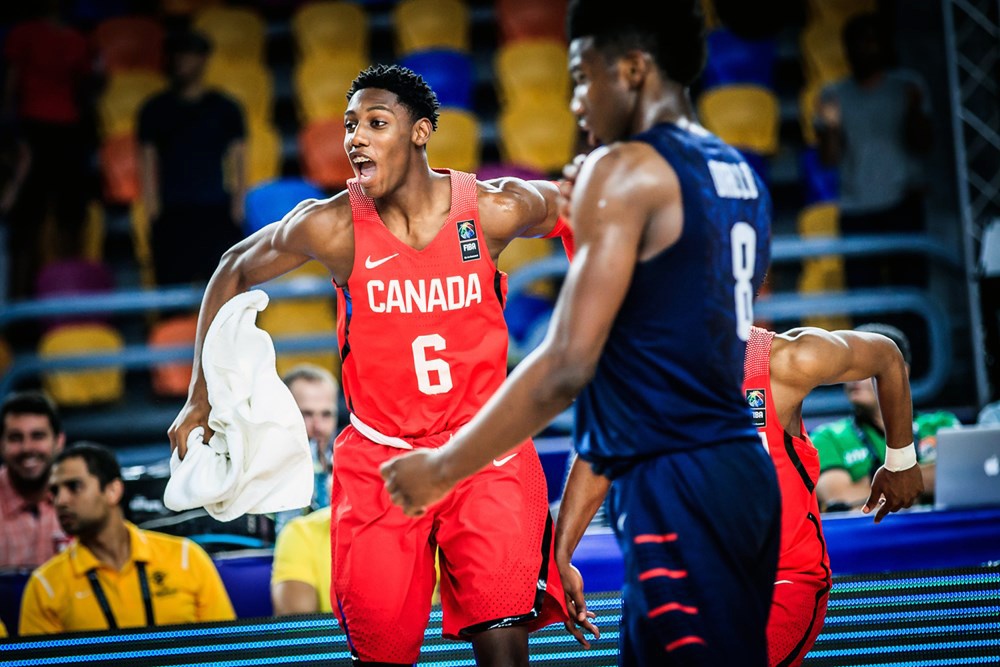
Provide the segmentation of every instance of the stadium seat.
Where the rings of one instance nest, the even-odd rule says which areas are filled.
[[[552,256],[563,251],[559,241],[547,239],[514,238],[500,255],[497,266],[502,271],[512,276],[520,268],[529,263]],[[552,299],[556,294],[550,283],[540,283],[529,288],[528,293]]]
[[[878,8],[878,0],[808,0],[808,18],[810,22],[826,23],[839,29],[853,16],[862,13],[876,12]]]
[[[236,100],[242,106],[247,122],[271,122],[274,99],[272,74],[265,65],[251,60],[235,61],[223,59],[211,59],[205,73],[205,82]]]
[[[282,164],[282,150],[280,133],[274,125],[267,121],[251,119],[248,125],[245,162],[246,176],[246,183],[248,188],[263,182],[276,178],[281,174]]]
[[[42,374],[42,386],[60,407],[79,407],[109,403],[119,400],[124,394],[124,368],[114,365],[109,367],[89,368],[81,370],[49,371]],[[123,337],[116,329],[106,324],[92,323],[63,325],[43,334],[38,345],[38,355],[46,361],[60,358],[121,351],[124,346]]]
[[[41,299],[79,295],[111,293],[115,288],[115,280],[111,268],[102,261],[93,261],[82,258],[57,259],[48,262],[40,269],[36,278],[35,297]],[[47,317],[41,320],[44,330],[48,331],[64,325],[91,322],[110,324],[109,319],[101,314],[93,313],[87,315]]]
[[[168,20],[188,20],[199,12],[205,8],[225,4],[225,0],[158,0],[159,10]]]
[[[778,99],[774,91],[757,85],[734,84],[716,87],[702,92],[696,101],[699,118],[704,126],[727,143],[739,149],[752,152],[762,156],[773,156],[779,147],[779,135],[780,115]]]
[[[293,92],[298,112],[300,124],[305,125],[314,121],[335,118],[342,124],[343,115],[346,108],[346,94],[354,80],[362,70],[368,66],[369,61],[356,54],[331,57],[325,54],[312,54],[296,62],[293,73]]]
[[[798,281],[797,288],[800,293],[835,291],[843,291],[846,285],[843,257],[837,256],[823,256],[804,259]],[[835,202],[823,202],[804,207],[799,214],[796,222],[798,234],[803,237],[816,236],[839,236],[838,208]],[[840,313],[804,318],[802,323],[807,326],[815,326],[829,330],[850,328],[851,324],[850,319]]]
[[[31,575],[32,568],[22,568],[6,567],[0,570],[0,619],[6,627],[11,637],[17,636],[21,600],[23,596],[23,591]]]
[[[155,273],[153,266],[150,236],[150,226],[147,213],[141,198],[137,198],[129,208],[128,216],[134,256],[139,269],[140,282],[143,287],[151,288],[156,286]]]
[[[100,95],[98,101],[98,113],[100,121],[100,133],[103,138],[134,132],[136,129],[140,108],[146,100],[166,87],[167,83],[166,78],[160,73],[137,70],[112,73],[105,88]]]
[[[825,83],[841,79],[849,75],[849,69],[842,41],[841,28],[836,25],[814,22],[807,25],[800,33],[799,43],[803,69],[806,85],[817,83]]]
[[[470,17],[469,8],[463,0],[401,0],[392,10],[391,19],[396,55],[398,59],[413,51],[437,48],[448,48],[464,51],[470,51]]]
[[[536,0],[494,0],[493,7],[498,30],[500,46],[522,40],[549,39],[562,42],[565,48],[565,25],[568,0],[547,0],[543,2]]]
[[[442,107],[452,107],[474,111],[475,68],[471,54],[467,51],[441,48],[413,51],[400,59],[399,63],[421,75],[434,91]]]
[[[102,194],[104,201],[110,204],[128,204],[136,200],[141,195],[141,187],[139,171],[139,149],[136,135],[132,131],[107,137],[101,141],[98,157],[102,186]]]
[[[720,27],[708,33],[707,39],[708,53],[704,69],[701,75],[700,83],[703,90],[729,84],[755,84],[773,90],[777,47],[776,40],[772,38],[752,40],[737,35],[727,28]]]
[[[151,17],[136,15],[105,18],[94,28],[92,36],[95,49],[106,72],[112,72],[132,70],[143,70],[157,72],[162,71],[164,30],[163,25]]]
[[[311,299],[273,300],[258,316],[257,323],[260,328],[268,333],[276,342],[282,338],[299,337],[313,335],[333,334],[337,330],[334,298],[313,298]],[[339,377],[339,355],[335,347],[329,350],[312,353],[279,353],[276,357],[276,367],[279,375],[283,375],[300,363],[313,363],[332,372]],[[289,274],[280,279],[285,280],[291,279],[293,275]]]
[[[805,194],[804,199],[806,205],[835,201],[839,194],[839,171],[836,166],[830,167],[821,163],[817,148],[807,146],[799,151],[800,180],[803,184]]]
[[[351,54],[365,61],[369,60],[370,38],[370,25],[367,10],[360,4],[346,0],[320,0],[303,4],[296,9],[290,22],[293,39],[300,59],[318,54],[335,57],[344,54]]]
[[[527,180],[546,180],[548,177],[544,172],[521,165],[513,163],[506,163],[493,161],[481,165],[477,170],[477,177],[481,180],[490,180],[498,178],[510,176]]]
[[[345,129],[343,119],[331,118],[311,122],[300,131],[298,138],[300,162],[303,174],[308,181],[326,190],[339,190],[345,187],[346,181],[355,175],[344,148]]]
[[[498,116],[498,135],[497,140],[501,161],[508,163],[514,163],[555,176],[575,157],[578,138],[576,119],[564,101],[554,100],[549,102],[503,105]]]
[[[523,100],[535,101],[554,98],[566,106],[571,92],[571,82],[567,67],[567,49],[562,41],[540,39],[516,41],[499,47],[494,58],[494,68],[497,95],[500,105],[518,104]]]
[[[173,315],[154,323],[147,338],[147,343],[150,348],[158,348],[183,345],[194,346],[197,330],[198,313]],[[192,377],[192,361],[185,362],[167,363],[155,365],[149,369],[153,395],[166,398],[186,398]]]
[[[259,12],[249,6],[232,6],[220,5],[205,7],[197,11],[193,18],[192,27],[204,33],[213,44],[211,59],[220,58],[230,60],[265,63],[266,22]]]
[[[325,193],[315,185],[299,177],[287,177],[262,182],[248,189],[245,201],[245,215],[243,229],[244,234],[249,236],[270,223],[280,220],[299,203],[307,199],[322,199],[326,197]]]
[[[799,110],[799,123],[803,141],[808,146],[816,146],[818,141],[814,124],[814,117],[822,89],[827,83],[820,81],[816,81],[805,85],[800,89],[798,98]]]
[[[450,168],[475,173],[480,164],[481,150],[481,130],[479,118],[473,111],[457,108],[444,108],[439,111],[438,128],[433,134],[427,145],[428,160],[431,167],[440,168]]]

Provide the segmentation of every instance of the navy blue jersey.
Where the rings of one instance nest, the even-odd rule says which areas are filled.
[[[636,461],[669,452],[740,441],[759,443],[742,390],[745,345],[753,319],[752,303],[770,262],[771,199],[762,181],[737,151],[710,134],[689,132],[673,124],[660,124],[633,138],[651,144],[677,172],[683,204],[683,230],[678,242],[649,260],[639,262],[600,359],[594,379],[577,399],[574,446],[600,472],[614,477]]]

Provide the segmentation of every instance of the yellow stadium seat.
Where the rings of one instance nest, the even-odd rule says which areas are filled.
[[[266,23],[263,17],[255,10],[249,7],[225,6],[208,6],[198,11],[194,16],[193,27],[206,35],[212,43],[212,58],[221,58],[240,61],[265,62],[266,32]]]
[[[704,18],[706,31],[709,31],[718,28],[721,24],[718,17],[713,0],[700,0],[701,7]]]
[[[281,339],[314,335],[332,334],[336,333],[335,301],[331,298],[317,298],[313,299],[273,300],[258,316],[257,325],[269,334],[276,343]],[[314,363],[330,371],[339,377],[340,368],[339,355],[335,348],[311,353],[277,353],[276,364],[278,374],[283,375],[299,363]]]
[[[799,93],[799,122],[803,140],[807,146],[815,146],[818,141],[814,124],[814,118],[821,91],[825,83],[821,82],[816,82],[803,86]]]
[[[576,118],[564,102],[553,100],[539,103],[523,103],[501,107],[498,119],[498,145],[502,161],[525,166],[550,175],[558,174],[575,156],[578,138]]]
[[[808,18],[810,22],[820,22],[829,24],[838,28],[842,27],[848,19],[858,14],[875,12],[879,9],[877,0],[808,0]]]
[[[247,134],[245,164],[246,184],[248,188],[263,182],[277,178],[282,172],[282,150],[280,133],[274,125],[267,121],[257,119],[249,121]]]
[[[698,112],[701,122],[707,129],[732,146],[766,156],[774,155],[778,151],[780,118],[779,103],[775,92],[765,87],[751,84],[732,84],[719,86],[702,92],[697,101]]]
[[[342,119],[347,105],[346,94],[355,78],[369,64],[368,60],[357,54],[345,54],[335,57],[330,57],[323,54],[314,54],[304,58],[296,63],[293,73],[293,90],[300,119],[303,125],[313,121],[335,118]]]
[[[845,289],[846,283],[843,257],[837,256],[822,256],[804,259],[797,286],[800,293],[832,291],[841,291]],[[839,208],[835,203],[823,202],[808,206],[799,213],[796,223],[799,235],[804,237],[815,236],[839,236]],[[841,313],[803,318],[803,324],[807,326],[815,326],[829,330],[846,329],[851,327],[850,319]]]
[[[353,54],[365,60],[369,60],[370,36],[369,15],[362,5],[346,0],[319,0],[302,5],[296,10],[291,19],[291,31],[300,58],[318,54],[333,56],[344,54]]]
[[[799,42],[804,76],[807,85],[815,83],[825,83],[841,79],[849,75],[849,69],[842,41],[841,30],[839,26],[827,23],[814,22],[807,25],[800,33]]]
[[[109,403],[120,399],[124,393],[124,368],[119,366],[67,371],[49,371],[42,375],[43,387],[61,407],[76,407]],[[121,351],[124,346],[123,338],[117,330],[107,324],[88,323],[63,325],[44,333],[40,339],[38,353],[41,358],[48,360],[60,358]]]
[[[562,252],[561,246],[555,245],[553,239],[514,238],[501,253],[496,267],[509,275],[516,273],[518,269],[527,264],[556,254],[558,246],[558,252]],[[527,289],[527,293],[552,299],[556,296],[554,284],[549,280],[544,281],[537,281]]]
[[[392,11],[391,18],[395,44],[396,57],[401,57],[418,50],[438,48],[448,48],[463,51],[470,51],[470,15],[468,5],[462,0],[401,0]]]
[[[248,60],[244,61],[234,61],[211,58],[205,73],[205,82],[236,100],[242,107],[247,121],[271,121],[274,95],[272,74],[266,66],[258,62]]]
[[[543,98],[553,97],[564,104],[568,103],[571,90],[571,82],[567,67],[567,50],[564,43],[550,39],[517,40],[499,47],[494,58],[494,71],[496,78],[496,91],[500,105],[514,104],[526,99],[533,101]]]
[[[439,111],[438,128],[433,134],[427,145],[428,159],[431,167],[440,168],[449,168],[474,173],[480,165],[481,153],[481,130],[479,118],[475,113],[460,108],[444,108]]]
[[[166,78],[161,74],[142,70],[131,70],[112,73],[105,88],[98,99],[98,110],[101,134],[103,138],[136,132],[139,113],[144,102],[151,97],[165,88],[167,84]]]

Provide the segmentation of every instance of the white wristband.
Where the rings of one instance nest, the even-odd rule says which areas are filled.
[[[884,465],[883,467],[890,472],[896,472],[908,469],[917,464],[915,445],[911,442],[909,445],[901,448],[891,448],[887,446]]]

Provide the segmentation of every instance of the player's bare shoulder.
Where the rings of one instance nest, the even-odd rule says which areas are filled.
[[[477,181],[477,191],[481,223],[488,234],[493,227],[503,228],[516,226],[520,223],[537,218],[544,218],[547,209],[545,196],[539,189],[538,183],[534,181],[530,182],[517,177],[507,176],[484,181]],[[553,183],[552,188],[557,188]]]
[[[848,350],[848,343],[838,333],[815,327],[797,327],[782,333],[776,333],[772,341],[771,352],[771,376],[792,383],[814,385],[820,382],[828,374],[828,368],[832,362]]]
[[[341,285],[349,277],[354,255],[354,234],[353,217],[347,190],[327,199],[304,201],[283,218],[275,232],[275,244],[285,249],[314,258],[326,266]]]

